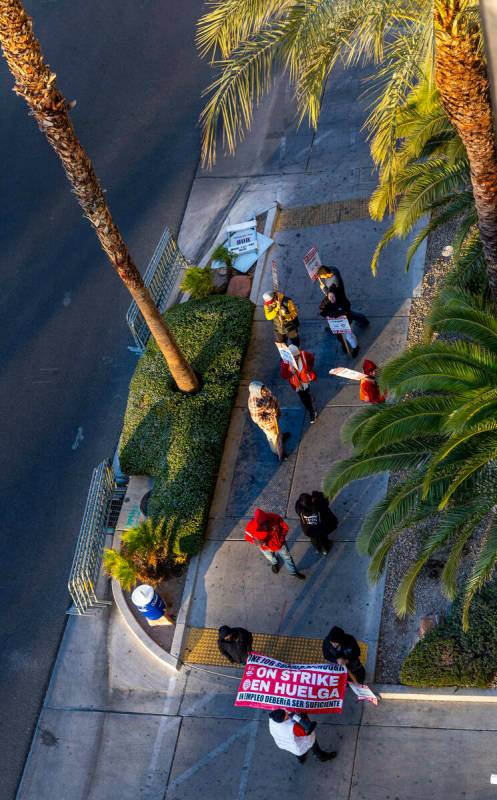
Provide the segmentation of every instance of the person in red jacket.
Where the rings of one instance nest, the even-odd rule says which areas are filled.
[[[360,400],[365,402],[377,404],[385,401],[385,397],[381,393],[376,380],[376,373],[377,367],[375,363],[369,359],[365,359],[363,363],[363,371],[366,376],[360,380]]]
[[[276,574],[280,570],[279,555],[290,574],[304,581],[306,576],[298,571],[286,543],[286,538],[289,528],[280,515],[257,508],[252,519],[248,523],[245,532],[245,540],[256,545],[264,556],[271,564],[272,572]]]
[[[282,377],[288,380],[291,386],[297,393],[301,402],[310,415],[310,423],[312,424],[316,421],[317,415],[310,389],[310,384],[316,380],[317,376],[313,370],[315,358],[314,354],[300,349],[295,345],[291,345],[287,348],[293,355],[297,368],[284,361],[280,361],[280,373]]]

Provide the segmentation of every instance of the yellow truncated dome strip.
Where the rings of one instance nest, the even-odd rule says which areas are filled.
[[[253,633],[253,650],[287,663],[323,663],[322,644],[322,639],[259,633]],[[220,654],[217,645],[218,629],[189,627],[182,655],[182,659],[184,663],[220,666],[232,666],[229,661]],[[367,644],[359,642],[361,653],[361,662],[365,663],[367,655]]]

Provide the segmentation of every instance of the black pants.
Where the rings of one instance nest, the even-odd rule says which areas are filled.
[[[356,679],[361,685],[365,682],[366,676],[365,668],[358,659],[357,661],[349,663],[347,667],[350,672]]]
[[[328,753],[327,753],[321,749],[316,739],[310,751],[319,759],[317,760],[323,761],[328,760]],[[302,755],[297,757],[300,763],[304,763],[308,754],[306,753]]]
[[[300,348],[300,339],[298,329],[292,329],[286,333],[282,333],[275,331],[275,342],[279,343],[283,343],[288,345],[293,344]]]
[[[301,402],[306,410],[307,410],[311,416],[315,412],[313,399],[309,387],[304,390],[298,390],[297,393]]]
[[[352,310],[348,313],[351,321],[356,321],[359,325],[362,328],[366,327],[370,324],[368,318],[364,315],[359,312],[356,312]]]
[[[331,543],[328,538],[328,534],[319,534],[316,536],[309,536],[310,540],[314,548],[318,553],[327,552],[331,549]]]

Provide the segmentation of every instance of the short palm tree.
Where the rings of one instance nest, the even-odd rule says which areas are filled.
[[[492,576],[497,560],[497,358],[497,321],[488,302],[455,288],[444,291],[433,309],[431,325],[437,336],[457,337],[456,341],[442,338],[409,349],[383,367],[380,382],[394,403],[369,407],[356,414],[345,426],[344,437],[355,446],[352,457],[334,465],[325,482],[325,491],[331,499],[352,481],[383,472],[401,471],[402,478],[390,488],[385,499],[375,505],[364,522],[357,542],[360,552],[370,555],[369,575],[373,581],[379,578],[392,545],[413,523],[427,522],[425,539],[420,542],[419,558],[403,579],[396,594],[395,605],[400,616],[413,611],[416,579],[427,560],[438,550],[446,561],[441,584],[450,599],[456,594],[458,570],[465,555],[465,547],[472,538],[479,540],[479,551],[466,582],[464,610],[464,625],[474,593]]]
[[[323,89],[336,63],[375,62],[379,89],[368,123],[375,140],[373,155],[383,165],[395,150],[396,121],[409,93],[423,77],[436,83],[444,109],[464,144],[470,166],[470,177],[494,305],[497,310],[497,158],[489,91],[476,0],[371,0],[367,3],[355,0],[211,0],[208,13],[199,21],[198,40],[201,53],[212,56],[219,74],[208,89],[209,98],[201,116],[203,131],[202,155],[205,163],[212,163],[215,155],[218,128],[221,122],[225,146],[231,153],[252,122],[254,105],[271,89],[274,73],[286,71],[294,85],[299,120],[308,117],[311,125],[317,126]]]
[[[32,30],[32,22],[26,13],[20,0],[0,0],[0,44],[8,66],[15,80],[15,92],[24,98],[41,131],[60,159],[73,191],[86,217],[93,226],[101,245],[111,264],[133,297],[169,367],[172,377],[183,392],[194,392],[198,387],[197,377],[179,349],[174,337],[162,318],[142,278],[112,217],[106,200],[91,162],[78,139],[69,116],[70,106],[56,86],[55,75],[44,61],[39,43]]]

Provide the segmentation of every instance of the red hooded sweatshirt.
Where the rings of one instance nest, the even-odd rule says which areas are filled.
[[[287,525],[280,515],[273,513],[265,512],[261,509],[257,508],[252,519],[248,522],[245,532],[245,540],[258,546],[265,550],[278,551],[284,543],[289,529]],[[268,524],[268,530],[261,530],[260,525],[266,521]]]

